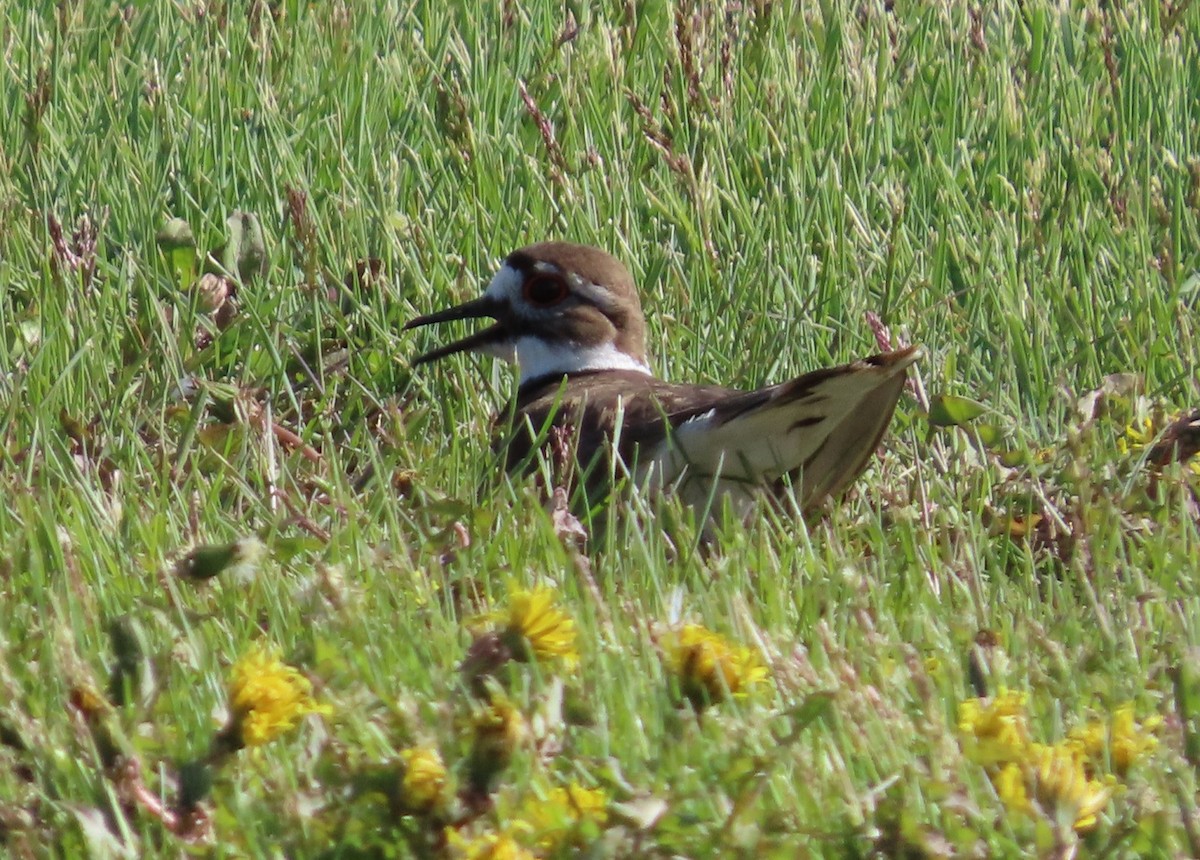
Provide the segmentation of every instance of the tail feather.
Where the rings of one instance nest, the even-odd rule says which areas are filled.
[[[823,445],[798,469],[789,471],[790,478],[799,482],[802,507],[807,508],[819,503],[829,497],[836,497],[863,472],[880,442],[890,422],[906,379],[905,373],[889,379],[865,396],[829,433]]]
[[[788,475],[799,489],[800,503],[806,509],[840,492],[862,472],[886,430],[906,380],[907,368],[921,357],[921,347],[915,346],[893,353],[877,355],[839,367],[815,371],[776,386],[733,396],[701,414],[688,416],[674,426],[670,455],[688,478],[715,477],[724,483],[777,481]]]

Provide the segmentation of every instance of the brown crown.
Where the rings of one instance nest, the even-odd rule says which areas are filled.
[[[601,343],[612,341],[619,350],[645,363],[645,323],[638,294],[631,274],[624,264],[609,254],[594,247],[564,242],[542,242],[516,250],[507,257],[505,264],[523,274],[531,272],[537,262],[552,265],[568,276],[573,276],[601,288],[601,292],[595,303],[577,305],[568,311],[560,329],[573,340],[585,343]]]

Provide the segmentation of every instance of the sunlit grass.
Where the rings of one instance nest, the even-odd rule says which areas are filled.
[[[5,11],[0,162],[0,854],[174,856],[194,840],[225,856],[872,856],[1183,856],[1200,854],[1196,807],[1199,725],[1196,462],[1170,462],[1195,444],[1200,183],[1200,12],[1182,4],[799,4],[571,6],[548,4],[151,4],[39,4]],[[490,423],[516,383],[511,369],[469,356],[410,371],[428,336],[399,331],[411,315],[475,295],[501,255],[550,236],[597,244],[624,258],[642,286],[654,367],[667,378],[755,386],[876,350],[867,312],[930,354],[918,370],[925,394],[976,400],[983,414],[934,427],[906,394],[880,457],[841,506],[807,523],[773,509],[715,527],[711,544],[677,505],[634,499],[579,547],[535,485],[502,478]],[[980,761],[961,709],[996,707],[1003,690],[1021,698],[1022,747],[1003,761]],[[240,727],[230,682],[254,655],[271,655],[261,740],[235,752],[213,741]]]

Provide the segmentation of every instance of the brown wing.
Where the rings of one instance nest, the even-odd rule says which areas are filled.
[[[566,428],[570,430],[577,446],[578,459],[583,464],[589,464],[604,451],[618,424],[623,428],[617,440],[617,451],[623,461],[631,464],[641,446],[660,443],[668,427],[676,426],[698,412],[712,408],[713,403],[741,396],[742,392],[722,387],[674,384],[634,371],[612,370],[578,373],[560,380],[549,380],[522,387],[515,405],[512,432],[498,441],[507,446],[507,468],[512,470],[530,462],[533,448],[544,444],[550,428]],[[508,424],[508,415],[498,417],[498,424]]]
[[[718,477],[732,481],[771,481],[788,475],[799,489],[801,506],[807,508],[839,493],[863,471],[888,425],[906,380],[906,369],[922,355],[919,346],[805,374],[788,382],[724,399],[706,412],[696,414],[674,427],[671,453],[662,453],[661,458],[678,457],[693,475]]]
[[[553,432],[568,431],[564,443],[588,475],[605,478],[609,470],[598,466],[614,437],[619,457],[628,466],[661,460],[670,476],[685,464],[693,478],[717,477],[735,481],[776,480],[787,474],[800,489],[800,502],[805,508],[839,492],[863,470],[888,425],[905,382],[906,368],[921,356],[919,346],[833,368],[817,370],[781,384],[747,392],[721,387],[669,383],[634,371],[596,371],[524,386],[519,394],[511,433],[501,440],[507,447],[507,465],[510,470],[529,466],[535,446],[542,447]]]

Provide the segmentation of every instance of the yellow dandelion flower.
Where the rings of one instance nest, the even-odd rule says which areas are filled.
[[[85,681],[72,686],[70,690],[69,703],[85,717],[90,720],[111,713],[112,707],[102,693],[91,684]]]
[[[488,705],[477,712],[473,721],[475,739],[484,738],[497,741],[508,747],[515,747],[525,735],[524,719],[514,704],[506,697],[498,693],[494,693]]]
[[[1097,824],[1097,815],[1107,806],[1112,794],[1112,785],[1087,777],[1083,758],[1076,746],[1068,742],[1051,746],[1038,744],[1031,745],[1026,759],[1022,764],[1028,796],[1047,817],[1082,832],[1089,830]]]
[[[1135,420],[1127,426],[1122,436],[1118,437],[1116,444],[1119,451],[1124,455],[1144,448],[1153,441],[1156,435],[1155,423],[1149,416],[1139,420]]]
[[[718,634],[698,625],[687,625],[666,635],[662,641],[667,667],[679,678],[683,694],[698,708],[723,701],[728,695],[744,696],[750,688],[767,677],[767,670],[761,663],[756,653],[749,648],[733,644]]]
[[[312,698],[312,684],[298,670],[281,662],[274,651],[257,644],[233,666],[229,686],[229,697],[232,713],[231,725],[243,745],[254,746],[266,743],[295,727],[301,718],[309,714],[328,714],[332,710],[326,705],[319,704]]]
[[[1007,534],[1010,538],[1019,539],[1027,537],[1036,530],[1038,526],[1045,518],[1042,514],[1032,513],[1024,516],[1011,515],[999,524],[998,533]]]
[[[536,856],[524,847],[509,833],[487,833],[468,838],[452,828],[446,828],[445,832],[447,845],[451,856],[457,860],[536,860]]]
[[[1162,423],[1157,423],[1152,416],[1136,419],[1126,427],[1125,432],[1116,441],[1117,448],[1122,455],[1139,454],[1145,449],[1155,444],[1164,433],[1185,417],[1185,413],[1178,412],[1172,415],[1162,416]],[[1200,457],[1185,455],[1184,468],[1195,476],[1200,476]],[[1173,454],[1170,459],[1175,460]]]
[[[1109,728],[1107,723],[1102,721],[1091,721],[1084,725],[1075,727],[1068,733],[1066,742],[1072,744],[1082,757],[1101,766],[1105,763],[1108,750]]]
[[[1154,715],[1143,721],[1140,725],[1136,722],[1132,704],[1127,704],[1118,708],[1113,712],[1110,730],[1110,755],[1112,766],[1118,775],[1124,774],[1140,758],[1153,752],[1159,746],[1156,734],[1161,728],[1163,720],[1160,716]]]
[[[507,608],[488,616],[490,620],[504,623],[504,639],[511,649],[515,660],[526,661],[533,655],[540,660],[559,659],[570,665],[578,661],[574,621],[556,606],[558,594],[554,588],[540,587],[531,591],[519,589],[510,590]]]
[[[472,789],[480,793],[486,793],[497,775],[508,766],[514,753],[526,736],[525,722],[520,712],[513,703],[500,693],[493,692],[489,703],[475,712],[472,719],[472,743],[468,759],[468,778]]]
[[[1061,828],[1084,832],[1096,826],[1098,816],[1111,799],[1115,777],[1096,780],[1097,764],[1111,744],[1113,763],[1118,759],[1114,739],[1119,730],[1134,758],[1148,745],[1144,733],[1137,732],[1131,708],[1121,708],[1114,712],[1112,729],[1102,723],[1092,723],[1071,732],[1065,741],[1051,746],[1031,741],[1025,710],[1025,695],[1003,690],[991,702],[973,699],[959,703],[958,727],[965,756],[983,765],[999,798],[1010,811],[1044,816]]]
[[[1071,731],[1067,737],[1097,769],[1107,762],[1117,776],[1124,776],[1138,759],[1154,751],[1159,743],[1154,733],[1161,727],[1162,719],[1156,715],[1148,718],[1139,725],[1135,718],[1133,706],[1129,702],[1114,709],[1109,722],[1093,721]]]
[[[1015,762],[1009,762],[1000,766],[990,776],[992,784],[998,796],[1010,811],[1020,813],[1031,813],[1032,809],[1026,790],[1025,776],[1022,766]]]
[[[447,782],[447,771],[443,761],[437,750],[426,747],[419,747],[405,750],[400,754],[405,768],[400,787],[400,799],[404,809],[413,813],[426,813],[437,807],[443,798]]]
[[[608,796],[602,789],[587,789],[573,782],[566,787],[554,787],[545,798],[530,797],[526,799],[522,812],[522,819],[527,822],[536,835],[537,847],[544,853],[552,854],[567,845],[579,845],[586,836],[586,827],[602,827],[607,821]]]
[[[977,698],[965,700],[958,706],[958,728],[964,753],[974,762],[985,765],[999,764],[1020,760],[1031,742],[1025,710],[1026,698],[1024,694],[1002,689],[990,702]]]

